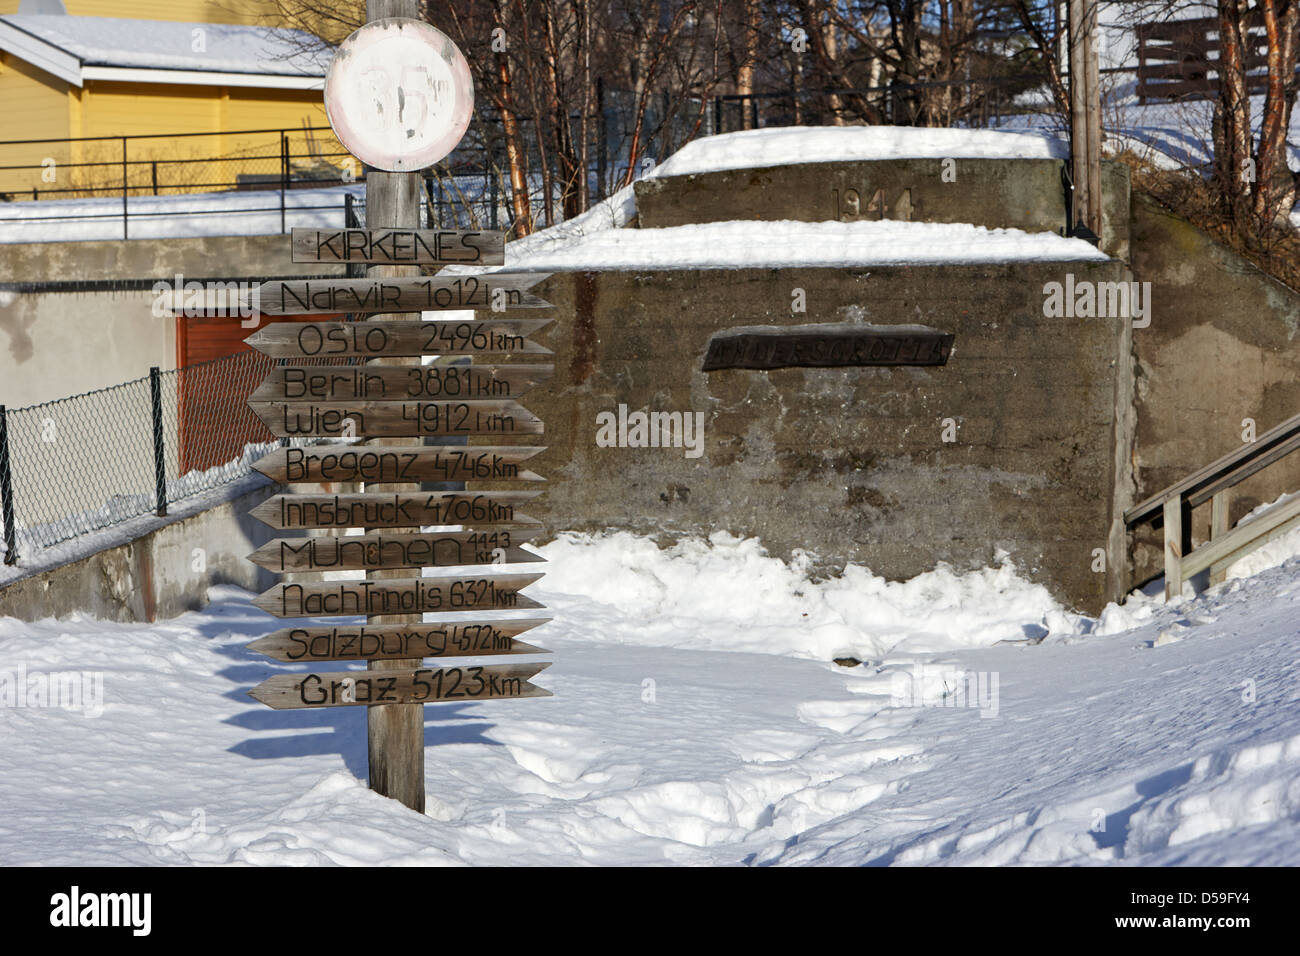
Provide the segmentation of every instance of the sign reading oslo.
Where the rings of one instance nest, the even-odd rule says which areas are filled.
[[[450,153],[462,138],[472,117],[473,87],[468,63],[450,38],[428,23],[402,18],[373,20],[350,35],[339,47],[328,69],[325,86],[325,104],[330,124],[344,147],[367,165],[386,171],[417,171],[434,164]]]

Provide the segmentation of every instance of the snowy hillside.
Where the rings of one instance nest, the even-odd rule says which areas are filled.
[[[0,752],[0,863],[463,864],[717,863],[722,864],[1227,864],[1300,864],[1294,833],[1300,814],[1300,571],[1296,540],[1282,540],[1233,573],[1285,562],[1171,607],[1139,595],[1093,622],[1065,612],[1009,566],[961,576],[942,569],[901,584],[889,584],[858,567],[824,584],[725,535],[662,552],[648,541],[622,535],[593,541],[568,536],[546,547],[550,574],[531,590],[556,619],[528,637],[553,651],[554,666],[537,679],[555,698],[426,707],[429,810],[424,817],[366,790],[365,716],[359,708],[271,712],[245,696],[251,686],[281,667],[243,648],[273,626],[241,590],[215,589],[209,609],[154,626],[0,619],[0,692],[70,670],[102,675],[102,714],[9,705],[0,710],[6,745]],[[866,660],[850,669],[828,661],[843,654]]]

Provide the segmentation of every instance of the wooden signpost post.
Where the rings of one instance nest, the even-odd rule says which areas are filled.
[[[280,448],[254,466],[277,481],[297,483],[363,482],[362,493],[277,494],[249,513],[274,528],[365,532],[270,540],[249,557],[261,567],[297,576],[255,598],[255,605],[280,618],[365,617],[365,624],[305,623],[275,631],[247,646],[283,662],[317,664],[333,661],[366,661],[367,669],[278,673],[249,694],[274,709],[367,706],[371,789],[424,811],[424,703],[550,696],[530,681],[548,662],[424,667],[424,659],[550,653],[516,638],[547,619],[484,619],[482,612],[542,607],[521,591],[542,576],[497,567],[543,560],[519,546],[538,534],[537,522],[517,510],[538,491],[425,490],[421,482],[542,481],[521,465],[544,448],[509,444],[449,444],[447,440],[541,435],[544,424],[515,400],[553,374],[552,365],[514,363],[515,356],[550,356],[550,351],[529,338],[551,320],[502,318],[501,312],[551,306],[528,291],[546,276],[501,274],[445,278],[420,276],[420,266],[445,263],[503,265],[503,233],[419,228],[418,171],[446,155],[463,134],[473,105],[467,65],[449,39],[416,17],[416,0],[368,0],[368,23],[345,41],[328,74],[325,105],[343,145],[368,164],[366,229],[294,229],[293,262],[369,264],[367,278],[265,282],[255,293],[254,305],[266,315],[350,314],[375,317],[356,322],[290,322],[265,325],[246,340],[255,349],[291,363],[275,368],[249,399],[253,410],[276,436],[309,440],[340,438],[346,442]],[[364,580],[301,581],[303,572],[365,571]],[[474,320],[423,321],[423,312],[480,309]],[[366,364],[316,367],[302,361],[348,357]],[[422,356],[464,357],[461,364],[419,364]],[[421,576],[425,568],[461,568],[455,575]],[[424,622],[424,613],[459,615],[451,620]],[[480,355],[499,356],[502,364],[473,365]]]

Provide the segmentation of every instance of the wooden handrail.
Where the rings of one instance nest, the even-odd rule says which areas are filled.
[[[1229,530],[1229,489],[1300,448],[1300,414],[1259,436],[1256,440],[1219,459],[1125,512],[1124,519],[1128,527],[1162,515],[1164,528],[1165,595],[1167,600],[1181,593],[1183,580],[1209,568],[1211,585],[1222,581],[1230,564],[1262,544],[1300,525],[1300,497],[1290,500]],[[1211,501],[1210,541],[1184,553],[1184,531],[1191,509],[1206,501]]]
[[[1296,415],[1257,437],[1256,441],[1246,444],[1125,511],[1124,522],[1129,527],[1154,517],[1161,512],[1164,502],[1174,496],[1186,497],[1190,508],[1211,499],[1213,495],[1242,481],[1300,447],[1300,415]]]

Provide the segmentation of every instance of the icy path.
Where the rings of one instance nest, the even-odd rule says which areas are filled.
[[[425,817],[367,792],[363,712],[353,709],[271,712],[244,696],[279,666],[242,648],[273,625],[236,589],[214,589],[214,605],[161,626],[118,625],[86,620],[28,625],[0,618],[0,672],[103,671],[106,707],[95,719],[57,709],[0,708],[0,864],[1300,863],[1300,560],[1172,608],[1148,604],[1092,624],[1042,607],[1030,588],[990,572],[886,586],[873,604],[851,604],[842,584],[782,585],[780,569],[720,550],[657,559],[630,548],[624,568],[578,549],[558,550],[552,592],[536,593],[566,623],[531,632],[556,664],[538,679],[556,698],[426,707],[429,810]],[[926,622],[919,643],[931,648],[942,630],[951,649],[886,653],[853,669],[794,655],[829,635],[858,647],[881,643],[890,612],[953,603],[952,617]],[[933,705],[952,676],[945,667],[999,677],[995,716],[977,707],[894,706],[908,686]],[[699,604],[673,604],[674,574],[699,581]],[[722,650],[745,614],[758,619],[742,652]],[[599,595],[563,593],[584,565]],[[750,589],[753,600],[737,608],[726,589]],[[1053,632],[1040,644],[993,644]]]

